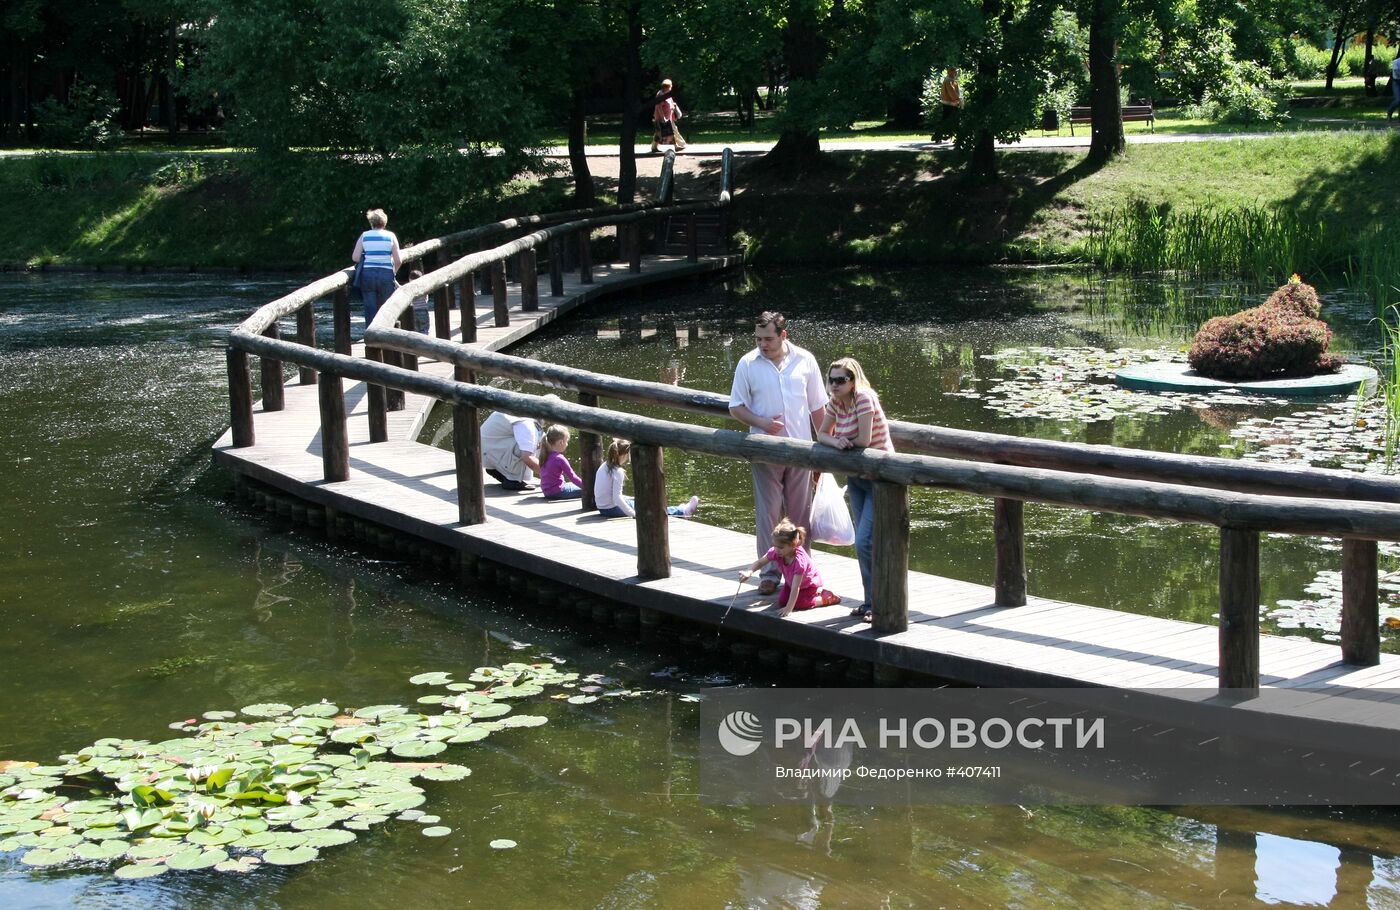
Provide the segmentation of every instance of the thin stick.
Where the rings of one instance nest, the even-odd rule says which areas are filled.
[[[741,575],[738,585],[729,605],[723,615],[720,622],[717,627],[716,637],[719,638],[722,631],[722,627],[730,612],[733,608],[744,583],[749,576]]]

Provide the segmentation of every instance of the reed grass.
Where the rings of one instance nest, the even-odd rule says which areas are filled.
[[[1336,229],[1324,221],[1281,210],[1258,208],[1232,208],[1200,207],[1181,209],[1136,200],[1111,210],[1091,226],[1084,244],[1085,257],[1109,271],[1176,271],[1196,277],[1235,275],[1263,282],[1280,282],[1294,272],[1314,277],[1346,267],[1346,258],[1338,256]]]

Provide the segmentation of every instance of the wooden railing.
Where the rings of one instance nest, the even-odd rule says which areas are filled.
[[[665,577],[671,573],[662,450],[666,446],[718,456],[867,477],[875,486],[875,631],[904,632],[908,619],[909,486],[924,486],[990,497],[996,501],[997,605],[1011,607],[1026,603],[1022,503],[1030,502],[1213,525],[1220,533],[1220,625],[1219,678],[1222,689],[1259,687],[1259,534],[1271,532],[1343,538],[1342,659],[1370,666],[1379,661],[1376,540],[1400,540],[1400,480],[1310,468],[1284,467],[1024,439],[892,421],[890,432],[903,452],[843,451],[802,441],[699,426],[599,408],[602,397],[638,402],[715,416],[727,414],[727,399],[713,393],[538,363],[393,327],[417,294],[437,294],[479,270],[565,236],[588,237],[595,227],[634,225],[651,218],[724,204],[692,203],[615,213],[559,224],[443,266],[394,293],[366,332],[366,341],[380,354],[363,360],[278,338],[266,329],[315,298],[293,294],[267,305],[230,335],[230,364],[243,357],[243,374],[229,388],[235,422],[234,447],[251,445],[251,390],[245,359],[251,353],[278,364],[285,360],[320,374],[321,437],[325,480],[346,480],[350,473],[342,380],[363,380],[372,389],[410,391],[453,406],[459,520],[468,525],[486,521],[478,411],[482,407],[579,427],[584,476],[589,479],[600,458],[602,434],[633,440],[637,501],[638,573],[641,578]],[[476,374],[517,378],[578,394],[578,404],[475,385]],[[454,380],[433,378],[385,360],[400,353],[454,364]],[[245,409],[249,426],[240,437],[236,418]]]

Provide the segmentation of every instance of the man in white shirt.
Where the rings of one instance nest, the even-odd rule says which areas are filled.
[[[540,427],[535,418],[519,417],[497,411],[491,414],[481,425],[482,462],[487,474],[499,482],[503,489],[515,491],[533,490],[534,476],[539,470],[538,454]]]
[[[819,425],[827,399],[824,375],[813,354],[789,341],[783,314],[765,311],[757,318],[755,328],[756,348],[742,357],[736,367],[729,405],[730,415],[748,426],[750,432],[812,441],[814,424]],[[756,517],[757,555],[764,555],[772,545],[772,529],[784,516],[803,528],[809,523],[812,487],[810,470],[788,466],[754,462],[752,466]],[[767,564],[759,589],[761,595],[775,592],[779,575],[776,562]]]

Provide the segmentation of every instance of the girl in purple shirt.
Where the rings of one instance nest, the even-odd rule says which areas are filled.
[[[782,578],[782,586],[778,593],[779,615],[784,617],[794,610],[806,610],[821,606],[829,606],[841,603],[840,596],[823,587],[822,577],[803,546],[806,536],[806,529],[795,525],[789,519],[783,518],[772,532],[773,546],[741,575],[741,582],[771,563],[776,563]]]
[[[576,474],[564,453],[570,443],[571,435],[567,427],[555,424],[548,427],[543,434],[538,455],[540,466],[540,489],[545,499],[555,500],[581,498],[582,494],[582,479]]]

